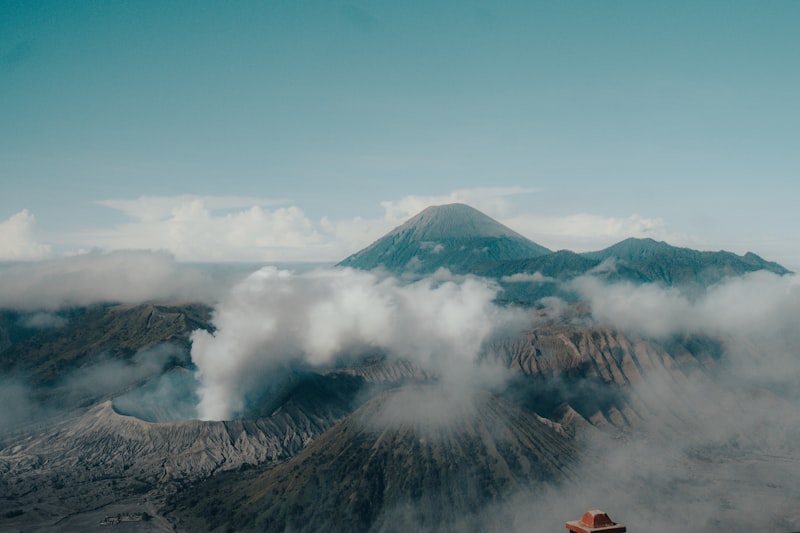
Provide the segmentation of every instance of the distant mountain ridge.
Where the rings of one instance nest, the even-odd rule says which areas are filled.
[[[366,248],[348,257],[337,265],[369,270],[381,268],[396,274],[426,274],[443,267],[455,273],[468,273],[497,279],[507,283],[524,281],[524,275],[542,274],[539,278],[526,280],[540,285],[569,279],[590,273],[602,276],[610,281],[628,281],[636,283],[658,283],[670,286],[701,288],[718,282],[727,277],[763,270],[782,275],[792,272],[777,263],[768,261],[751,252],[741,256],[728,251],[707,252],[678,247],[648,238],[629,238],[602,250],[583,253],[562,250],[554,252],[526,238],[477,210],[463,204],[430,206]],[[528,286],[526,294],[540,297],[553,293],[551,289],[532,291]]]
[[[663,242],[647,238],[643,239],[629,238],[603,250],[581,254],[585,257],[600,261],[612,259],[619,263],[635,269],[650,281],[662,282],[668,285],[680,285],[690,283],[705,285],[715,283],[728,276],[735,276],[759,270],[764,270],[782,275],[792,272],[777,263],[767,261],[750,251],[742,256],[726,251],[699,251],[687,248],[675,247]]]

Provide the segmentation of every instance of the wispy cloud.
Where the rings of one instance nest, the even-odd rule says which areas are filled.
[[[84,366],[65,370],[58,380],[46,389],[47,395],[41,395],[41,390],[20,375],[0,374],[0,401],[4,407],[0,411],[0,435],[7,430],[51,417],[85,402],[116,395],[136,384],[151,379],[146,390],[136,389],[124,397],[123,403],[132,410],[143,406],[130,405],[131,400],[159,400],[161,409],[166,411],[174,407],[180,407],[181,396],[185,391],[169,389],[169,375],[161,374],[180,354],[181,348],[169,343],[141,349],[128,359],[101,357]],[[155,398],[148,398],[146,393],[150,393]]]
[[[0,411],[0,435],[9,428],[13,428],[40,415],[40,408],[33,397],[32,390],[23,380],[14,378],[7,375],[0,375],[0,401],[4,407]]]
[[[117,199],[98,200],[97,204],[119,211],[136,220],[150,222],[167,219],[173,216],[177,207],[196,202],[200,203],[210,211],[229,210],[256,207],[279,206],[288,205],[288,201],[284,199],[276,199],[240,196],[211,196],[180,195],[176,196],[142,196],[133,200]]]

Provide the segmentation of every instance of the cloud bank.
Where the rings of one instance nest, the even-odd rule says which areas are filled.
[[[691,298],[680,290],[652,284],[636,285],[629,283],[607,284],[591,276],[580,277],[570,282],[570,287],[591,304],[592,313],[596,320],[644,335],[661,338],[676,334],[703,333],[719,336],[781,337],[788,326],[787,319],[800,318],[800,280],[795,276],[781,276],[765,271],[757,271],[739,277],[731,278],[711,287],[699,297]]]
[[[518,311],[496,307],[493,301],[498,289],[488,281],[471,277],[447,279],[444,273],[410,284],[402,284],[394,278],[348,269],[319,270],[303,274],[295,274],[269,267],[254,273],[236,287],[217,307],[213,319],[216,332],[196,331],[193,335],[192,359],[198,368],[200,417],[207,419],[226,419],[243,410],[248,394],[258,392],[274,373],[283,366],[294,364],[324,365],[333,363],[338,356],[366,350],[380,350],[392,357],[408,359],[436,374],[461,379],[467,378],[486,340],[499,325],[522,325]]]
[[[428,206],[459,202],[473,206],[525,236],[552,249],[566,248],[580,251],[599,249],[629,237],[650,237],[690,246],[695,239],[669,232],[665,221],[636,214],[620,217],[589,213],[577,213],[554,216],[526,212],[531,202],[521,202],[528,196],[540,193],[540,189],[519,187],[461,189],[437,196],[410,196],[381,202],[382,215],[373,217],[334,218],[327,216],[312,218],[300,207],[286,200],[254,197],[178,195],[174,196],[143,196],[132,199],[104,199],[96,203],[125,215],[129,221],[111,226],[90,228],[56,237],[60,243],[40,244],[32,237],[33,215],[24,210],[0,224],[0,261],[41,259],[51,254],[51,244],[59,249],[77,246],[87,249],[113,250],[132,249],[168,251],[180,261],[193,262],[336,262],[365,247]]]
[[[518,531],[527,531],[532,520],[539,521],[542,530],[554,530],[588,509],[601,508],[632,531],[796,531],[800,523],[796,502],[800,496],[796,480],[800,474],[800,431],[800,327],[800,280],[795,276],[780,276],[762,271],[723,281],[698,298],[690,298],[676,290],[655,285],[609,284],[587,276],[570,283],[590,303],[594,319],[600,324],[669,343],[671,339],[695,335],[708,336],[722,340],[722,352],[711,368],[692,367],[651,370],[626,391],[625,401],[644,417],[619,439],[590,439],[582,452],[580,481],[551,489],[532,500],[527,493],[502,505],[498,516],[514,516]]]
[[[106,302],[119,303],[140,303],[146,301],[187,301],[213,303],[228,280],[213,276],[210,271],[185,265],[178,264],[173,256],[164,252],[116,251],[108,253],[97,252],[30,263],[12,263],[0,265],[0,307],[21,310],[51,310]]]
[[[260,204],[264,202],[252,199],[253,205],[247,206],[248,198],[179,196],[175,197],[143,197],[133,201],[107,200],[99,203],[123,212],[135,220],[104,230],[91,232],[83,237],[90,246],[106,249],[125,248],[169,251],[180,261],[224,262],[229,261],[310,261],[329,256],[330,240],[322,234],[317,224],[311,221],[297,206],[270,208]]]

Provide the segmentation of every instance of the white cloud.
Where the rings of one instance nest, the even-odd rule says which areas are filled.
[[[297,207],[290,206],[271,209],[255,204],[247,206],[253,199],[234,197],[206,197],[178,196],[174,197],[143,197],[133,201],[102,201],[103,205],[121,210],[137,220],[102,231],[97,231],[85,235],[86,244],[105,249],[144,249],[169,251],[180,261],[308,261],[329,259],[333,245],[329,237]]]
[[[541,283],[554,282],[557,280],[551,277],[545,276],[540,272],[532,273],[518,273],[508,276],[501,277],[501,281],[506,282],[518,282]]]
[[[781,276],[765,271],[759,271],[729,279],[709,288],[701,297],[691,298],[677,289],[651,284],[635,285],[631,283],[608,284],[588,275],[570,281],[570,286],[591,304],[593,316],[599,321],[642,334],[655,337],[666,337],[673,334],[702,333],[725,337],[765,337],[784,338],[795,329],[800,317],[800,281],[796,275]]]
[[[455,203],[465,203],[493,217],[504,217],[512,211],[512,204],[507,198],[520,195],[537,193],[541,189],[534,188],[512,187],[490,187],[488,188],[476,188],[455,190],[446,195],[432,196],[408,196],[396,201],[385,201],[380,204],[385,209],[385,219],[401,223],[429,206]]]
[[[665,288],[655,284],[635,285],[631,283],[608,284],[591,276],[584,276],[570,282],[570,286],[591,304],[592,314],[598,321],[612,324],[621,328],[654,337],[666,337],[677,332],[684,332],[696,324],[697,314],[691,301],[680,290],[673,288]]]
[[[170,254],[162,252],[117,251],[109,253],[92,253],[22,264],[8,264],[0,266],[0,307],[27,310],[52,310],[66,307],[86,305],[99,302],[136,303],[152,300],[162,301],[173,300],[214,302],[218,291],[226,285],[208,272],[178,264]]]
[[[0,260],[4,261],[27,260],[37,260],[48,256],[50,252],[50,246],[36,242],[33,235],[33,228],[36,218],[26,210],[22,210],[0,224]]]

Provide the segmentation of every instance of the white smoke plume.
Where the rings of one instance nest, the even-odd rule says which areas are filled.
[[[198,369],[200,403],[198,411],[203,419],[227,419],[243,409],[247,394],[256,392],[279,367],[290,364],[326,365],[350,351],[371,348],[382,350],[392,357],[408,359],[439,375],[466,379],[485,341],[499,324],[521,324],[518,311],[498,307],[492,302],[499,288],[488,281],[475,277],[448,278],[441,272],[436,276],[404,285],[394,278],[350,269],[319,270],[299,275],[269,267],[254,273],[231,291],[216,309],[214,316],[215,332],[196,331],[193,335],[192,358]]]

